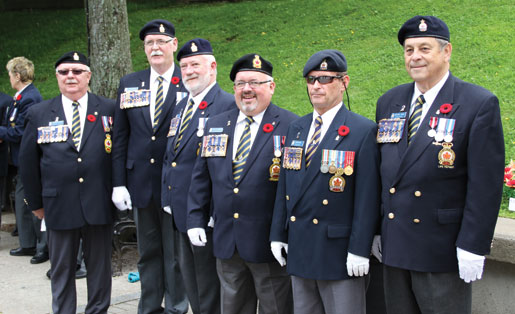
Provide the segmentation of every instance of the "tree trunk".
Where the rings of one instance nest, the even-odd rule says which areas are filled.
[[[88,50],[92,75],[90,86],[92,93],[115,99],[120,78],[128,73],[132,72],[132,64],[131,59],[127,9],[126,0],[85,0],[85,4],[88,32]]]

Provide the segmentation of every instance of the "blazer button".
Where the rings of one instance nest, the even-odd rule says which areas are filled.
[[[176,162],[172,162],[171,165],[172,167],[176,167],[177,163],[176,165]]]
[[[289,199],[289,195],[286,195],[285,197],[288,202],[290,198]]]
[[[24,198],[23,200],[26,205],[28,205],[28,201]]]
[[[235,218],[233,219],[238,219],[239,217],[239,213],[234,213],[233,217]]]
[[[152,157],[150,160],[151,165],[152,164],[156,163],[155,162],[155,161]]]
[[[155,141],[156,139],[155,135],[154,137],[153,135],[151,138],[152,141]]]
[[[168,190],[171,190],[173,188],[170,186],[168,186]]]
[[[313,224],[317,225],[318,224],[318,220],[316,218],[312,220],[313,222]]]
[[[234,194],[238,194],[239,190],[239,188],[234,188],[233,190]]]
[[[328,200],[326,199],[325,198],[322,202],[323,205],[328,205]]]
[[[79,163],[82,162],[82,158],[81,160],[80,156],[77,160]]]
[[[391,213],[388,214],[388,218],[390,219],[394,219],[395,217],[394,213],[389,212]]]
[[[421,191],[418,191],[418,190],[414,192],[414,194],[416,197],[420,197],[422,195]]]
[[[394,194],[396,191],[397,190],[393,187],[389,189],[390,194]]]
[[[413,219],[413,222],[417,224],[421,222],[420,221],[418,218],[414,218],[416,219]]]
[[[81,176],[81,178],[79,178],[79,182],[82,183],[84,182],[84,180]]]
[[[296,221],[296,217],[295,216],[291,216],[290,219],[291,222],[295,222]]]

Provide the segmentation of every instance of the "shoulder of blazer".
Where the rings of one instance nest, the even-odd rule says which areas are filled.
[[[128,74],[121,78],[121,83],[125,84],[129,84],[135,81],[148,80],[150,79],[150,68],[148,68],[143,70],[131,73]]]

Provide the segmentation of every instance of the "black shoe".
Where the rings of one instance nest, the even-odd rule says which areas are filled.
[[[11,232],[11,236],[15,237],[18,236],[18,229],[16,228]]]
[[[49,257],[48,253],[42,252],[38,252],[31,258],[30,263],[33,264],[39,264],[47,261],[48,259],[49,261]]]
[[[47,279],[51,279],[51,269],[50,269],[46,272],[46,276],[49,278]]]
[[[14,249],[10,250],[10,255],[15,256],[32,256],[36,254],[36,249],[35,247],[29,248],[22,248],[21,247]]]
[[[78,279],[85,278],[87,276],[87,272],[85,268],[80,268],[76,271],[75,278]]]

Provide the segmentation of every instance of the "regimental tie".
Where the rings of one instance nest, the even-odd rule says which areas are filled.
[[[423,105],[425,102],[424,96],[421,94],[417,99],[414,104],[413,107],[413,111],[409,119],[408,140],[408,145],[410,144],[414,135],[416,134],[421,122],[422,109]]]
[[[73,102],[72,104],[73,108],[72,125],[71,132],[72,130],[72,136],[74,144],[77,150],[79,149],[81,130],[79,108],[78,110],[79,103],[77,102]]]
[[[236,186],[240,181],[246,161],[250,151],[251,145],[251,135],[250,126],[254,121],[253,117],[246,116],[245,120],[246,124],[240,139],[237,150],[235,159],[233,162],[233,175]]]
[[[164,78],[160,75],[157,79],[159,83],[158,84],[157,92],[155,102],[155,108],[153,126],[153,133],[155,133],[157,129],[157,127],[159,123],[159,119],[163,109],[164,100],[163,93],[163,82]]]
[[[188,126],[190,122],[193,115],[194,102],[193,99],[190,99],[186,108],[186,112],[185,113],[184,118],[180,127],[178,136],[177,137],[175,147],[175,151],[179,148],[181,140],[182,140],[184,133]]]
[[[310,142],[306,151],[306,158],[305,156],[306,164],[306,168],[309,167],[312,157],[314,154],[316,150],[319,145],[321,137],[321,132],[322,120],[321,116],[318,116],[315,120],[315,129],[310,141]]]

